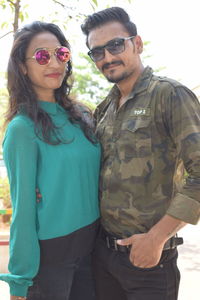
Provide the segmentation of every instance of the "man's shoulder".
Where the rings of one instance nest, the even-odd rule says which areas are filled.
[[[155,74],[152,68],[148,66],[144,69],[144,70],[140,78],[140,83],[139,87],[142,86],[144,86],[144,88],[148,86],[151,90],[155,88],[160,89],[164,89],[166,88],[171,89],[169,88],[174,89],[178,87],[185,87],[182,83],[177,80],[171,78],[166,76],[161,76],[157,74]]]
[[[169,96],[169,97],[173,95],[183,100],[185,100],[189,99],[190,102],[192,98],[199,106],[199,102],[196,95],[195,94],[192,90],[182,83],[174,79],[168,77],[153,75],[152,80],[152,86],[154,81],[155,85],[155,89],[157,89],[158,95],[163,95],[167,97]]]
[[[169,89],[169,87],[173,88],[182,87],[186,88],[182,83],[174,79],[164,76],[159,76],[154,74],[152,78],[152,81],[157,83],[158,88],[159,87],[164,87],[162,88],[168,87]]]
[[[172,96],[173,95],[176,97],[182,97],[185,95],[184,99],[187,95],[188,99],[190,98],[194,98],[196,102],[196,98],[197,98],[193,91],[186,86],[182,83],[174,79],[168,77],[153,75],[152,78],[151,82],[149,86],[149,90],[155,91],[157,96],[159,95],[162,96],[167,97],[167,98]]]

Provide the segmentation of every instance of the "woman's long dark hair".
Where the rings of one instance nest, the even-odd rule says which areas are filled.
[[[7,110],[5,123],[10,122],[19,112],[23,111],[26,115],[32,119],[35,125],[35,131],[38,136],[42,135],[42,139],[47,143],[52,144],[59,144],[63,142],[56,134],[57,127],[56,127],[47,113],[38,106],[37,96],[28,77],[23,73],[22,66],[25,62],[27,49],[32,39],[38,34],[44,32],[49,32],[56,36],[61,45],[70,49],[70,46],[62,32],[56,24],[37,21],[27,25],[17,31],[14,37],[14,41],[8,64],[8,84],[7,84],[9,95],[9,105]],[[80,108],[80,103],[79,105],[69,97],[72,85],[72,65],[70,60],[67,64],[66,74],[61,86],[55,90],[55,94],[56,102],[60,104],[69,114],[71,122],[79,124],[85,135],[91,142],[95,143],[95,140],[92,127],[91,122],[87,122],[83,112],[85,108]]]

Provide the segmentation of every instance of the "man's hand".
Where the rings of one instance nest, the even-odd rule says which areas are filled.
[[[133,235],[130,237],[125,239],[119,240],[116,242],[120,245],[131,245],[130,258],[130,260],[134,266],[142,268],[149,268],[153,267],[159,263],[164,245],[164,240],[162,243],[155,240],[151,234],[149,233],[146,233],[142,234],[137,234]]]
[[[128,238],[116,241],[120,245],[131,245],[130,260],[134,266],[142,268],[150,268],[158,264],[161,257],[162,252],[164,245],[166,241],[177,233],[177,231],[184,227],[186,224],[185,222],[168,215],[165,215],[162,219],[151,228],[149,232],[141,234],[135,234]]]

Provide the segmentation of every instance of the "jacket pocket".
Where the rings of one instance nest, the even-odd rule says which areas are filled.
[[[152,142],[151,125],[151,121],[150,117],[148,118],[141,118],[137,117],[139,118],[134,118],[128,119],[122,124],[121,133],[121,147],[125,149],[120,149],[125,152],[125,157],[136,157],[141,158],[146,157],[151,155],[152,149]]]

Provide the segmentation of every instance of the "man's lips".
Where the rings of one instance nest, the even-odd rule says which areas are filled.
[[[56,78],[60,77],[61,75],[61,73],[56,73],[58,72],[54,73],[46,74],[45,77]]]

